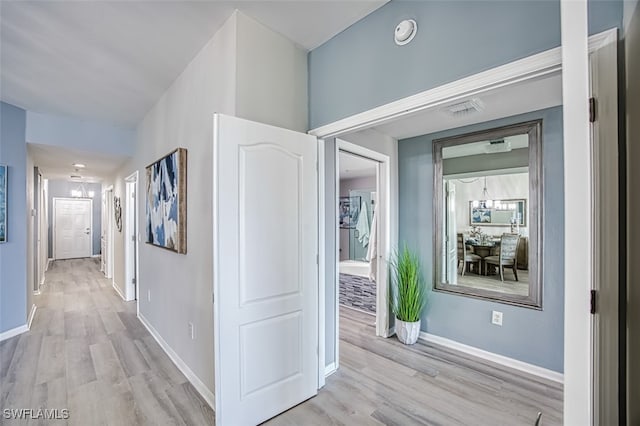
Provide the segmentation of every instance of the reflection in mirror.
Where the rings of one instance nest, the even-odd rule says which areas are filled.
[[[435,289],[537,308],[541,308],[541,264],[538,249],[541,237],[540,139],[541,121],[537,121],[434,141],[434,188],[436,207],[436,248]]]

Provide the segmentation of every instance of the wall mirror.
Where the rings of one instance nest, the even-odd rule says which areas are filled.
[[[433,141],[434,172],[435,246],[434,290],[442,291],[538,309],[542,309],[542,265],[540,249],[542,245],[541,120],[539,120]]]

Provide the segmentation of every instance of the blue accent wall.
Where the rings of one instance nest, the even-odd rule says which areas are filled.
[[[24,110],[5,103],[0,103],[0,163],[8,165],[7,218],[7,242],[0,244],[0,333],[26,324],[27,316],[27,226],[28,213],[26,201],[27,197],[26,182],[27,152],[25,140],[26,114]]]
[[[89,152],[93,152],[121,156],[130,156],[134,154],[135,140],[135,130],[118,127],[95,121],[83,120],[75,118],[50,114],[45,114],[28,111],[27,117],[26,140],[30,143],[50,145]]]
[[[398,1],[393,0],[309,53],[309,127],[314,128],[429,89],[559,46],[561,42],[560,25],[560,4],[558,0],[550,1]],[[590,0],[589,5],[589,30],[591,34],[622,25],[622,1]],[[396,46],[393,40],[394,27],[403,19],[414,18],[418,24],[418,31],[414,40],[406,46]]]
[[[71,182],[63,180],[49,180],[48,187],[48,201],[49,205],[48,216],[49,225],[48,236],[48,257],[53,259],[53,197],[71,198],[71,190],[75,190],[80,189],[80,184],[76,182]],[[98,183],[86,183],[83,188],[87,191],[93,191],[94,195],[92,203],[92,255],[99,255],[101,252],[101,226],[102,204],[102,184]]]
[[[399,141],[399,241],[418,251],[423,261],[428,290],[428,301],[423,318],[423,331],[475,347],[563,373],[564,319],[564,196],[562,106],[544,110]],[[434,246],[433,221],[433,173],[432,140],[537,119],[543,119],[543,135],[544,229],[542,250],[543,256],[543,311],[450,294],[432,291]],[[504,312],[503,327],[491,325],[491,310]]]

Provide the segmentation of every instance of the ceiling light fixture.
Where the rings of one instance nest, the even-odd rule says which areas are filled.
[[[417,25],[416,21],[412,19],[408,19],[400,22],[396,27],[394,33],[394,40],[397,45],[405,45],[412,41],[415,36],[417,32]]]
[[[85,164],[81,163],[76,163],[72,164],[73,167],[78,168],[85,168],[86,166]]]
[[[492,208],[494,203],[492,199],[491,199],[487,189],[487,179],[485,175],[484,180],[484,187],[482,192],[482,196],[480,200],[473,200],[472,202],[472,206],[476,208],[480,208],[484,209],[488,208]]]

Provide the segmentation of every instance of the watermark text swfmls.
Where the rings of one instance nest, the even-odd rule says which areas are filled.
[[[5,419],[12,419],[16,420],[33,419],[56,420],[65,420],[70,418],[69,409],[51,409],[41,408],[37,409],[15,408],[7,408],[2,410],[2,417]]]

